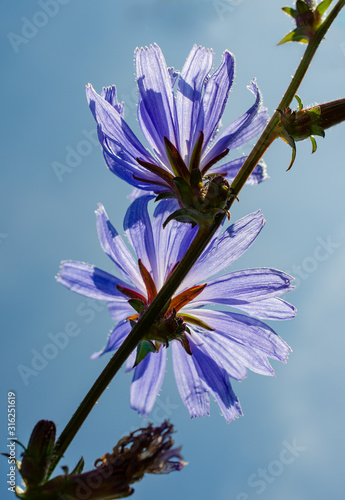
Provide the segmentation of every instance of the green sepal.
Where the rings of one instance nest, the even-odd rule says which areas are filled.
[[[204,135],[202,131],[200,131],[199,134],[198,138],[193,149],[191,157],[190,164],[189,168],[191,172],[196,169],[200,170],[199,169],[200,162],[201,156],[203,143],[204,139]]]
[[[155,345],[149,340],[145,340],[141,342],[140,342],[137,347],[136,359],[134,365],[134,367],[138,365],[150,352],[157,352]]]
[[[296,7],[298,14],[302,15],[312,10],[310,8],[305,2],[306,1],[301,0],[297,0],[296,5]]]
[[[139,313],[139,314],[143,312],[145,308],[145,304],[141,301],[137,299],[131,299],[127,301],[135,311]]]
[[[189,323],[193,324],[197,326],[210,331],[214,331],[215,329],[211,327],[206,323],[198,318],[195,317],[189,314],[183,313],[179,313],[179,314],[181,318]]]
[[[313,124],[311,128],[311,133],[314,135],[316,135],[324,138],[325,136],[325,132],[323,128],[318,125]]]
[[[175,211],[164,221],[163,226],[164,229],[168,223],[173,220],[177,220],[179,222],[188,223],[192,223],[193,227],[197,224],[196,219],[198,216],[202,215],[201,213],[196,210],[190,209],[179,209]]]
[[[189,178],[189,171],[177,148],[173,145],[167,137],[164,137],[165,148],[166,150],[167,156],[175,176],[180,177],[187,181]]]
[[[320,16],[322,16],[329,7],[331,4],[333,0],[323,0],[318,6],[316,10],[317,10]]]
[[[196,190],[199,191],[202,189],[203,185],[202,177],[201,172],[199,169],[194,169],[191,171],[190,180],[191,188]]]
[[[283,7],[282,10],[289,15],[295,19],[297,15],[297,11],[295,9],[288,7]]]
[[[155,199],[154,202],[157,202],[163,199],[168,199],[172,198],[176,199],[177,197],[176,193],[170,192],[162,192],[158,194]]]
[[[286,171],[289,171],[291,168],[295,160],[296,156],[296,145],[294,140],[291,136],[287,135],[285,137],[284,135],[284,140],[289,144],[292,149],[292,157],[289,165]]]
[[[298,27],[286,35],[277,45],[280,45],[288,42],[292,42],[309,43],[308,30],[304,27]]]
[[[192,355],[192,353],[188,339],[183,335],[181,335],[177,340],[181,343],[184,349],[187,354]]]
[[[297,94],[294,96],[298,103],[298,109],[299,111],[303,110],[303,103],[300,97]]]
[[[194,198],[193,192],[190,186],[183,178],[179,177],[175,177],[173,180],[179,194],[183,206],[193,206],[193,202]]]
[[[163,226],[164,228],[172,220],[176,220],[179,222],[187,223],[191,223],[193,228],[197,224],[199,228],[208,226],[212,224],[216,216],[220,213],[227,214],[227,211],[223,208],[216,208],[211,208],[206,212],[201,212],[197,210],[193,209],[180,209],[174,212],[164,221]]]
[[[316,152],[317,148],[317,144],[315,138],[312,136],[310,136],[310,138],[312,145],[312,154]]]
[[[82,456],[71,473],[73,475],[77,474],[81,474],[83,470],[85,462],[83,457]]]

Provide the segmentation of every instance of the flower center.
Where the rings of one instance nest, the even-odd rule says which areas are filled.
[[[146,162],[137,157],[138,163],[156,176],[156,180],[150,182],[159,186],[167,188],[158,195],[157,200],[169,197],[177,198],[181,209],[190,209],[208,213],[216,208],[223,209],[229,192],[229,185],[223,175],[218,173],[209,175],[207,173],[211,167],[227,155],[229,151],[228,148],[212,159],[201,170],[200,165],[204,140],[204,134],[200,130],[198,138],[195,144],[190,158],[189,165],[186,164],[177,148],[171,143],[167,137],[164,137],[164,141],[167,157],[169,161],[169,171],[155,164]],[[134,176],[137,180],[146,181],[144,179]]]
[[[194,299],[203,291],[207,284],[207,283],[195,286],[184,291],[172,298],[165,308],[159,315],[145,336],[144,341],[149,342],[150,345],[146,344],[147,351],[145,355],[150,351],[158,351],[162,344],[167,348],[171,340],[178,340],[182,345],[188,354],[192,354],[186,332],[191,333],[185,321],[206,329],[211,330],[213,329],[206,324],[192,315],[183,313],[177,314],[182,308]],[[138,263],[140,272],[147,292],[147,297],[129,288],[117,284],[117,289],[129,299],[128,302],[132,307],[137,312],[126,319],[131,322],[132,326],[136,323],[157,295],[157,289],[153,280],[148,270],[139,259]],[[176,264],[169,275],[174,271]]]

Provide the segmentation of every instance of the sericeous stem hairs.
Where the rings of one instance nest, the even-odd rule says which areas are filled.
[[[224,215],[217,215],[213,223],[200,228],[193,241],[183,258],[161,290],[106,366],[95,382],[63,431],[56,443],[54,454],[49,473],[50,476],[64,453],[96,403],[122,365],[144,336],[143,334],[154,321],[160,312],[171,298],[222,223]],[[277,109],[283,109],[289,106],[307,70],[318,47],[332,23],[345,4],[345,0],[339,0],[315,34],[308,46],[292,80]],[[275,131],[279,118],[279,113],[276,110],[252,151],[231,185],[231,195],[227,208],[230,208],[253,170],[265,152],[276,137]]]

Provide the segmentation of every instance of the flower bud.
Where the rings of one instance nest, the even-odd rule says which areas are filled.
[[[46,477],[52,457],[54,447],[56,432],[56,428],[54,422],[46,420],[41,420],[35,426],[30,437],[28,446],[23,454],[23,457],[20,468],[20,473],[24,481],[27,486],[36,486],[42,484]]]
[[[277,136],[281,138],[290,145],[293,151],[291,161],[288,170],[291,168],[296,154],[296,148],[295,141],[299,141],[310,138],[313,146],[312,153],[316,151],[317,147],[314,135],[325,137],[324,130],[340,123],[345,120],[345,99],[340,99],[330,102],[314,106],[310,108],[303,109],[303,105],[301,99],[297,96],[295,96],[299,104],[299,110],[293,111],[289,108],[282,110],[278,110],[280,114],[280,121],[277,127],[276,132]]]
[[[174,442],[171,437],[173,430],[173,425],[165,421],[160,427],[153,427],[151,423],[145,428],[141,428],[127,436],[122,438],[114,448],[112,453],[104,455],[95,462],[95,469],[81,474],[67,474],[56,477],[39,487],[30,489],[19,496],[26,500],[59,500],[63,499],[74,500],[107,500],[127,497],[135,491],[130,485],[141,480],[145,473],[156,474],[167,474],[173,471],[181,470],[185,464],[180,453],[180,448],[173,448]]]
[[[284,7],[282,10],[295,19],[296,24],[296,28],[285,36],[278,44],[279,45],[291,41],[303,43],[309,43],[322,23],[322,16],[331,4],[332,0],[323,0],[318,6],[314,0],[297,0],[295,9],[288,7]]]

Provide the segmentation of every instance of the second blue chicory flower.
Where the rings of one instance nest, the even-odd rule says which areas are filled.
[[[181,397],[192,417],[209,414],[209,393],[215,398],[226,420],[230,421],[242,414],[241,406],[231,386],[230,379],[241,380],[246,377],[247,368],[262,375],[274,375],[268,358],[285,362],[290,351],[289,347],[263,320],[282,320],[294,318],[296,308],[278,297],[292,289],[290,276],[276,269],[260,268],[222,273],[249,248],[262,229],[265,220],[258,211],[241,219],[222,232],[219,230],[177,291],[163,319],[166,325],[179,325],[179,335],[168,340],[172,350],[174,373]],[[94,299],[106,301],[116,325],[109,337],[106,347],[93,358],[117,349],[130,332],[131,324],[150,303],[190,245],[197,229],[173,220],[164,230],[161,225],[173,208],[170,201],[163,201],[157,206],[151,223],[147,208],[151,196],[142,196],[133,202],[127,212],[124,223],[125,233],[138,258],[137,262],[120,236],[110,222],[102,205],[96,212],[99,238],[103,249],[115,265],[122,279],[109,274],[96,267],[81,262],[69,261],[63,262],[58,281],[73,291]],[[128,370],[135,369],[130,394],[131,406],[143,415],[148,415],[152,409],[164,378],[166,366],[167,343],[154,341],[158,352],[150,352],[134,369],[135,351],[126,362]],[[235,308],[242,312],[235,312],[230,309]]]

